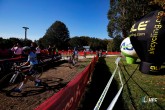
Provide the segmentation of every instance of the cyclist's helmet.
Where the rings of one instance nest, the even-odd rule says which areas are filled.
[[[31,47],[26,46],[24,46],[23,49],[24,52],[32,50],[29,48]]]

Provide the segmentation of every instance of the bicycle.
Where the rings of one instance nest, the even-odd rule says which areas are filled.
[[[13,71],[4,76],[0,79],[0,89],[5,88],[10,86],[10,87],[14,85],[18,84],[22,81],[23,81],[26,74],[27,71],[28,73],[28,69],[31,67],[27,66],[21,67],[19,66],[15,63],[14,63],[11,69]],[[32,76],[37,78],[41,77],[43,71],[43,67],[39,65],[37,69],[35,71],[34,69],[34,74]]]
[[[4,76],[6,72],[7,73],[11,72],[11,69],[8,68],[12,68],[12,67],[14,63],[18,64],[22,64],[20,63],[24,62],[25,59],[23,57],[20,59],[13,59],[15,58],[8,59],[0,60],[0,78]]]
[[[69,57],[68,60],[69,66],[71,69],[73,65],[74,67],[76,63],[75,57],[73,56],[68,56]]]

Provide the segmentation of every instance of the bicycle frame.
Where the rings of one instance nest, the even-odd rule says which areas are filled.
[[[13,85],[17,84],[22,81],[23,81],[25,75],[26,75],[24,71],[22,70],[25,69],[28,67],[29,69],[29,66],[25,66],[21,68],[17,68],[19,67],[15,64],[13,64],[12,68],[12,72],[9,73],[4,76],[0,79],[0,89],[5,88],[7,88]],[[41,71],[36,70],[38,69],[34,70],[34,74],[32,74],[33,77],[38,78],[42,75],[43,69],[41,65],[40,70]]]
[[[17,77],[20,72],[18,71],[17,70],[15,75],[14,73],[12,77],[9,82],[10,83],[14,83]]]
[[[18,75],[22,75],[21,78],[23,76],[22,68],[18,68],[16,64],[17,63],[14,63],[12,69],[13,67],[14,73],[11,78],[9,82],[9,84],[14,84],[15,80],[17,79]],[[21,79],[21,80],[22,80],[23,79]]]

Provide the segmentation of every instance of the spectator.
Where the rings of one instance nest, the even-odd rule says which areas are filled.
[[[56,59],[56,47],[57,46],[53,45],[52,50],[52,60]]]
[[[47,51],[48,49],[48,54],[51,55],[52,55],[52,48],[50,44],[48,48]]]
[[[84,54],[84,58],[86,58],[86,50],[85,48],[83,52]]]
[[[55,55],[56,48],[55,44],[52,48],[52,54],[54,58]]]
[[[30,47],[33,52],[36,52],[37,44],[34,42],[32,42],[31,45],[31,47]]]
[[[106,57],[108,55],[108,51],[106,49]]]
[[[36,49],[36,53],[35,51],[37,58],[37,59],[39,62],[40,63],[44,61],[41,59],[41,50],[40,46],[37,46]]]
[[[66,56],[70,56],[71,54],[71,50],[68,46],[68,55]]]
[[[100,51],[96,50],[96,56],[100,57],[99,56],[99,52]]]
[[[56,48],[56,56],[58,56],[58,48]]]
[[[99,53],[99,57],[102,57],[102,50],[100,50]]]
[[[36,54],[40,54],[41,52],[40,46],[37,46],[36,49]]]
[[[52,62],[54,60],[55,48],[56,47],[51,47],[51,45],[49,45],[48,49],[49,57],[53,58],[52,59]]]
[[[13,57],[20,57],[22,54],[22,48],[20,44],[18,43],[12,47],[11,50],[13,53]]]

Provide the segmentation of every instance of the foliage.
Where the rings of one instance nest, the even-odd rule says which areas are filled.
[[[163,4],[164,6],[165,0],[150,0],[150,4],[153,5],[157,5],[161,7],[162,9],[163,7],[162,8]]]
[[[113,40],[110,40],[107,45],[107,51],[111,51],[111,53],[114,49],[113,50],[114,47]]]
[[[120,35],[117,35],[113,40],[113,51],[120,51],[120,47],[122,40],[123,42],[123,37],[122,39]]]
[[[118,34],[122,33],[122,37],[124,37],[124,38],[128,36],[131,26],[135,23],[134,22],[143,16],[151,11],[158,9],[160,9],[160,5],[159,7],[156,3],[151,5],[150,2],[152,0],[138,0],[140,1],[134,0],[110,0],[110,8],[108,12],[108,16],[109,22],[107,27],[108,33],[109,36],[113,38]]]
[[[72,38],[69,40],[69,45],[72,47],[79,47],[88,46],[90,41],[90,37],[86,36],[79,36],[81,37],[76,36]]]
[[[92,37],[84,36],[79,36],[81,37],[76,36],[74,37],[69,39],[69,41],[66,41],[65,48],[63,48],[64,46],[61,48],[59,48],[59,50],[64,49],[62,50],[67,50],[68,48],[69,47],[73,49],[74,47],[78,47],[80,49],[78,50],[83,50],[83,46],[90,46],[90,49],[94,51],[99,50],[101,50],[99,49],[106,51],[104,50],[113,51],[119,51],[119,49],[121,41],[122,38],[118,36],[118,37],[115,38],[110,40],[106,39],[90,38]],[[13,45],[17,43],[21,44],[21,46],[30,46],[32,41],[28,39],[27,40],[15,38],[11,38],[7,39],[0,38],[0,47],[2,48],[6,48],[8,49],[12,47]],[[37,44],[43,49],[47,47],[44,45],[48,44],[46,43],[44,38],[40,38],[40,40],[34,42]],[[64,45],[63,43],[59,45]]]
[[[67,46],[65,45],[69,38],[70,38],[69,35],[69,31],[65,24],[64,23],[60,21],[57,21],[55,22],[50,26],[46,32],[46,34],[42,37],[44,38],[39,39],[39,43],[43,44],[45,47],[48,47],[49,45],[54,46],[54,44],[57,48],[61,49],[59,48],[63,48]]]
[[[69,42],[70,47],[73,47],[71,48],[75,47],[79,47],[79,49],[83,49],[83,46],[90,46],[90,49],[93,50],[93,51],[102,49],[103,50],[107,50],[107,45],[109,41],[110,40],[105,39],[103,40],[96,38],[91,38],[87,36],[79,36],[81,37],[76,36],[72,38],[71,38]]]
[[[107,50],[109,51],[113,51],[111,52],[115,51],[119,51],[118,52],[120,51],[120,47],[121,43],[123,40],[123,38],[119,35],[117,35],[117,36],[109,41],[107,45]]]
[[[8,39],[6,39],[0,38],[0,47],[5,49],[6,47],[7,49],[10,48],[17,43],[18,43],[22,46],[30,46],[30,45],[32,41],[28,39],[26,41],[22,39],[14,38],[16,37],[12,37]]]

